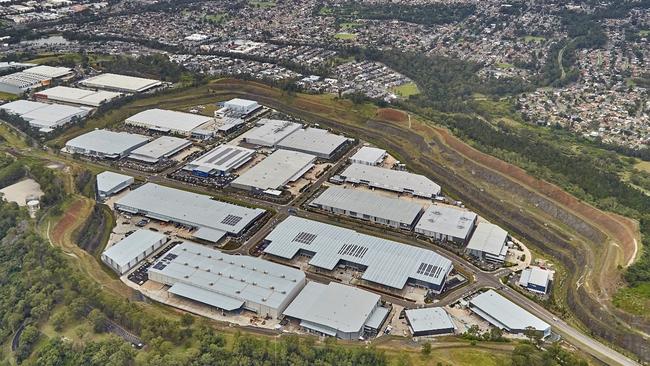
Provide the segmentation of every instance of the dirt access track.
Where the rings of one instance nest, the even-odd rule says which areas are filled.
[[[368,104],[356,105],[346,100],[335,100],[333,96],[291,95],[259,83],[226,79],[208,84],[208,92],[217,100],[238,97],[253,99],[278,110],[367,141],[386,149],[416,172],[427,175],[438,182],[445,192],[461,200],[471,209],[492,221],[507,228],[511,234],[562,265],[566,277],[556,282],[556,311],[562,312],[561,316],[573,315],[583,328],[613,344],[632,352],[646,361],[650,361],[650,345],[641,332],[650,333],[650,325],[642,320],[616,310],[611,303],[611,296],[620,284],[620,272],[616,267],[630,264],[638,251],[639,235],[636,221],[601,211],[581,201],[554,185],[531,176],[519,168],[476,150],[432,122],[399,110],[386,109],[380,110]]]

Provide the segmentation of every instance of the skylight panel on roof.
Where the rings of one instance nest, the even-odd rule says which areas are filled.
[[[300,232],[293,240],[293,242],[296,242],[309,245],[310,244],[314,241],[317,236],[314,234],[304,232]]]
[[[242,217],[234,215],[228,214],[221,222],[221,223],[232,226],[234,226],[242,220]]]

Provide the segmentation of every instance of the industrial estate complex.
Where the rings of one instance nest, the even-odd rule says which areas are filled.
[[[425,176],[409,172],[385,150],[360,143],[349,137],[297,121],[285,120],[257,102],[238,99],[215,104],[216,111],[202,114],[199,107],[188,111],[146,109],[126,117],[116,128],[91,130],[67,141],[61,151],[123,171],[97,174],[97,198],[110,206],[120,218],[120,231],[113,234],[100,259],[131,286],[158,301],[221,320],[241,322],[257,317],[265,319],[270,327],[285,327],[294,331],[353,340],[379,336],[401,326],[405,335],[428,337],[461,332],[463,326],[445,306],[433,307],[431,301],[470,281],[447,256],[434,249],[434,244],[448,245],[479,265],[495,268],[505,262],[512,243],[507,232],[441,195],[441,187]],[[80,81],[78,88],[58,86],[34,94],[43,102],[23,101],[3,106],[4,110],[29,117],[27,108],[53,108],[52,100],[69,109],[92,110],[130,93],[142,93],[164,85],[158,81],[104,74]],[[504,299],[488,293],[469,296],[466,302],[476,322],[486,322],[516,335],[530,325],[547,335],[550,329]],[[535,267],[524,268],[517,280],[522,289],[546,295],[552,276]],[[361,232],[366,226],[404,239],[394,240]],[[214,199],[208,192],[216,188],[235,199]],[[504,308],[519,317],[515,323],[497,311]],[[155,172],[142,181],[138,171]],[[325,223],[329,217],[341,224]]]

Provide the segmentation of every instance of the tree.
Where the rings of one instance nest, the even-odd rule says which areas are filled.
[[[532,327],[528,326],[530,327],[526,327],[523,334],[528,338],[530,342],[536,345],[540,343],[542,336],[541,332]]]
[[[107,328],[108,324],[108,319],[104,313],[97,309],[92,309],[88,315],[88,319],[93,328],[96,333],[104,332]]]
[[[182,327],[187,327],[191,326],[194,322],[194,317],[189,313],[184,313],[181,317],[180,322]]]

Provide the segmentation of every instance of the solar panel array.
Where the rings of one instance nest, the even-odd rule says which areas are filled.
[[[347,255],[352,256],[357,258],[361,258],[365,255],[368,250],[368,248],[366,247],[354,244],[346,244],[342,246],[338,252],[338,254],[343,255]]]
[[[243,218],[239,216],[228,214],[221,222],[221,223],[232,226],[234,226],[242,220]]]
[[[435,277],[439,276],[442,269],[441,267],[431,264],[422,262],[420,265],[416,273],[419,274],[430,277]]]
[[[308,245],[312,243],[317,236],[314,234],[304,232],[300,232],[292,241],[297,242]]]

